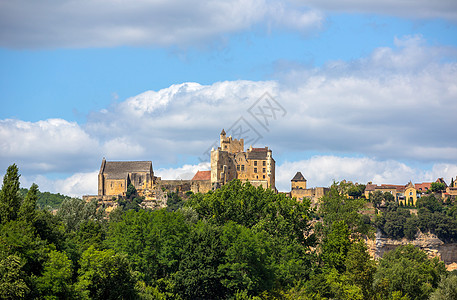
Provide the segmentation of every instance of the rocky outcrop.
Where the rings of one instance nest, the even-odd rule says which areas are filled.
[[[375,259],[379,259],[387,252],[401,245],[411,244],[423,250],[431,257],[437,257],[445,263],[448,270],[453,270],[457,269],[457,243],[446,243],[441,240],[432,234],[427,234],[419,233],[416,239],[411,241],[406,239],[396,240],[384,237],[378,230],[375,240],[368,240],[367,242],[370,253]]]

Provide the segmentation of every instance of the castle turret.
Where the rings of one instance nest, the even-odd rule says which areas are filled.
[[[304,177],[301,172],[297,172],[295,176],[291,179],[291,188],[292,190],[297,189],[306,189],[306,184],[307,180]]]

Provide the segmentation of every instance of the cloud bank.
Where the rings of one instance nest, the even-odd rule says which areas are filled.
[[[161,170],[166,178],[188,177],[200,167],[197,163],[210,161],[205,154],[217,140],[221,128],[227,129],[241,119],[250,124],[262,136],[254,146],[270,146],[278,163],[278,186],[284,189],[295,171],[301,170],[309,181],[319,185],[327,185],[333,180],[373,181],[399,183],[407,181],[433,180],[443,176],[456,176],[457,140],[456,122],[457,110],[457,49],[430,46],[419,36],[396,38],[394,48],[379,48],[366,57],[349,62],[336,61],[315,69],[307,69],[299,66],[275,75],[278,80],[264,81],[228,81],[205,85],[191,82],[173,85],[158,91],[147,91],[89,115],[84,125],[57,119],[29,122],[11,119],[0,121],[0,167],[4,171],[10,163],[17,163],[25,178],[34,178],[39,174],[83,174],[68,178],[68,182],[54,181],[55,188],[62,184],[72,187],[68,192],[85,191],[82,186],[98,167],[102,157],[112,160],[153,160],[155,170]],[[270,118],[268,127],[262,126],[249,110],[266,91],[284,108],[286,114]],[[426,170],[409,167],[409,163],[431,166]],[[175,165],[188,165],[177,171]],[[309,153],[327,153],[315,157]]]
[[[101,0],[83,1],[40,1],[21,0],[17,1],[0,1],[0,46],[16,48],[90,47],[140,46],[144,45],[163,46],[178,46],[195,45],[212,39],[223,40],[223,35],[239,32],[260,24],[266,24],[280,28],[290,28],[300,31],[306,31],[321,24],[322,18],[321,13],[308,9],[297,9],[284,4],[262,0],[247,0],[197,1],[193,0],[147,1],[138,0],[124,1]]]
[[[304,34],[320,29],[325,21],[325,13],[332,12],[382,14],[417,19],[441,18],[457,22],[457,4],[454,0],[386,1],[373,1],[354,0],[348,1],[326,0],[322,1],[310,0],[277,1],[259,0],[242,0],[200,1],[191,0],[147,1],[139,0],[121,1],[107,0],[73,1],[69,0],[51,1],[16,0],[17,1],[0,0],[0,47],[41,49],[46,49],[59,47],[70,48],[132,46],[172,46],[185,47],[191,45],[201,45],[210,41],[223,42],[228,35],[257,28],[267,32],[273,29],[288,30]]]

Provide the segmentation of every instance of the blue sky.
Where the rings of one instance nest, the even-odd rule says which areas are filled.
[[[11,2],[0,0],[0,85],[2,108],[0,112],[0,166],[4,171],[11,162],[19,165],[24,186],[36,181],[42,189],[74,195],[96,192],[96,172],[102,157],[113,160],[136,159],[153,161],[156,175],[168,178],[187,178],[198,169],[208,168],[199,159],[215,139],[222,128],[228,128],[241,117],[258,130],[262,137],[256,146],[270,145],[278,164],[277,173],[279,190],[286,190],[294,173],[301,170],[311,185],[328,185],[332,180],[375,181],[401,184],[410,181],[426,181],[457,176],[457,4],[452,1],[385,1],[231,1],[206,2],[196,1],[95,1],[87,2],[61,1],[58,5],[24,0]],[[288,113],[272,122],[266,130],[246,110],[267,91]]]

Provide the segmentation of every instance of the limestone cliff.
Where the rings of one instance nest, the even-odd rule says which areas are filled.
[[[423,250],[431,257],[438,257],[445,263],[447,268],[449,271],[457,269],[457,243],[446,243],[441,240],[432,234],[427,234],[419,233],[416,239],[411,241],[406,239],[396,240],[384,237],[379,230],[374,240],[368,240],[367,242],[370,253],[375,259],[379,259],[381,257],[387,252],[401,245],[411,244]]]

